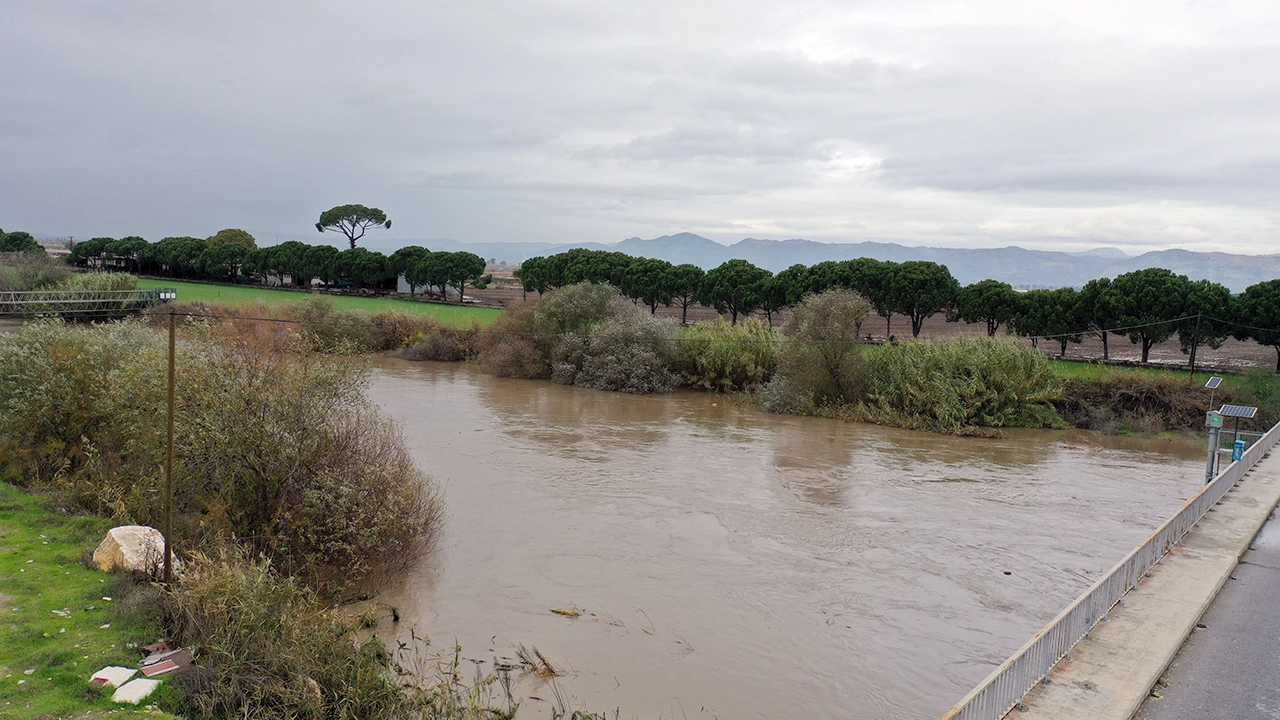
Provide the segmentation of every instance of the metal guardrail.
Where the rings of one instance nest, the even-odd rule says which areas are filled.
[[[1057,664],[1109,611],[1166,553],[1180,542],[1183,537],[1280,439],[1279,423],[1248,448],[1240,460],[1229,465],[1210,483],[1206,485],[1176,513],[1045,627],[943,716],[939,720],[999,720],[1017,706],[1026,694],[1039,684]]]
[[[159,289],[98,291],[86,290],[75,290],[57,291],[53,290],[0,292],[0,315],[21,316],[48,315],[84,315],[117,313],[141,309],[176,299],[176,290],[169,288]]]

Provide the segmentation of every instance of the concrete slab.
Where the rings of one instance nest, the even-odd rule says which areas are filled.
[[[1182,545],[1170,552],[1074,650],[1054,669],[1044,683],[1032,691],[1009,717],[1021,720],[1131,720],[1180,647],[1205,612],[1280,499],[1280,454],[1274,453],[1258,463],[1185,537]]]
[[[127,683],[116,690],[112,697],[112,702],[121,703],[137,704],[152,694],[162,681],[143,678],[138,678]]]
[[[96,672],[91,676],[90,681],[113,686],[118,688],[123,685],[129,680],[138,672],[136,669],[118,666],[107,666]]]

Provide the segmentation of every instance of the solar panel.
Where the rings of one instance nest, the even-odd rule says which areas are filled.
[[[1225,417],[1232,417],[1250,419],[1254,417],[1258,409],[1257,407],[1233,405],[1223,405],[1219,412]]]
[[[1209,379],[1205,386],[1206,388],[1211,389],[1215,389],[1219,386],[1223,378],[1214,376]]]

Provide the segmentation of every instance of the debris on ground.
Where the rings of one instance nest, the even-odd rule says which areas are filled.
[[[117,688],[128,682],[138,671],[134,669],[118,666],[107,666],[98,671],[91,676],[90,684],[95,685],[109,685]]]
[[[113,702],[137,704],[153,693],[156,688],[160,685],[161,681],[147,678],[138,678],[128,682],[117,689],[111,698]]]

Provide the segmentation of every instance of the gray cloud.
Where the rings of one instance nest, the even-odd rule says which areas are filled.
[[[387,209],[400,237],[511,240],[603,241],[689,229],[723,241],[749,236],[1077,249],[1094,244],[1274,252],[1280,168],[1279,7],[1261,1],[1212,6],[1193,2],[917,3],[729,2],[227,3],[207,7],[152,1],[9,4],[0,31],[0,226],[63,234],[208,234],[230,225],[301,233],[329,205],[359,201]]]

